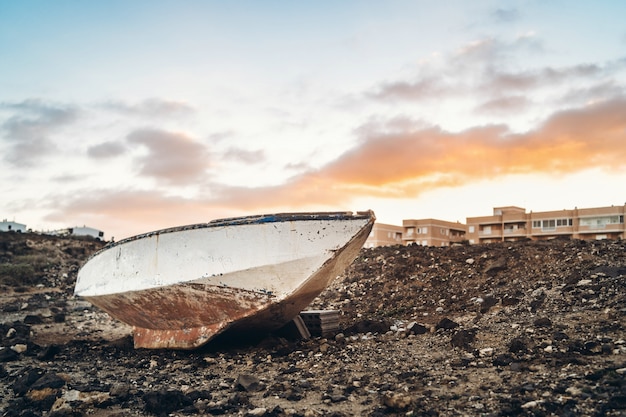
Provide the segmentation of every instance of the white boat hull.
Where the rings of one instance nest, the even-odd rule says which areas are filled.
[[[196,348],[228,328],[263,330],[277,329],[294,318],[354,260],[369,234],[375,220],[372,211],[353,215],[349,213],[302,213],[255,216],[214,221],[209,223],[164,230],[126,239],[94,255],[79,271],[75,292],[118,319],[133,326],[135,348]]]

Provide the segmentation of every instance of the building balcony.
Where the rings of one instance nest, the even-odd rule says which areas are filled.
[[[489,231],[479,231],[478,233],[479,237],[484,238],[493,238],[502,237],[502,235],[503,235],[501,230],[493,230]]]
[[[584,226],[579,226],[578,233],[587,233],[608,232],[624,232],[625,229],[624,224],[600,224],[602,225]]]
[[[527,234],[527,230],[525,229],[520,228],[518,229],[506,229],[505,227],[504,232],[505,236],[526,236]]]

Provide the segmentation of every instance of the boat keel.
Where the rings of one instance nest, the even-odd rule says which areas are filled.
[[[186,349],[193,349],[205,344],[208,340],[212,338],[224,327],[223,323],[214,324],[214,325],[183,329],[171,329],[167,330],[142,328],[137,326],[133,327],[134,348],[159,349],[167,348]]]

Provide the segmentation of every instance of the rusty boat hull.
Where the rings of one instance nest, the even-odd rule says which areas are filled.
[[[293,319],[355,259],[370,233],[375,220],[374,212],[368,211],[355,214],[348,212],[295,213],[247,216],[161,230],[129,238],[108,246],[91,257],[79,270],[75,293],[119,320],[132,326],[135,348],[159,348],[192,349],[200,346],[228,329],[266,331],[278,329]]]

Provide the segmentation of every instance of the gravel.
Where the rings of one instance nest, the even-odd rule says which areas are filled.
[[[242,335],[228,334],[194,351],[133,349],[130,328],[71,294],[78,267],[103,244],[95,241],[9,233],[0,235],[0,265],[16,265],[28,256],[48,259],[27,285],[16,285],[14,279],[4,280],[0,300],[0,416],[177,416],[200,415],[266,416],[626,416],[626,242],[565,240],[508,242],[485,245],[445,247],[400,246],[363,249],[354,264],[311,304],[311,308],[340,310],[339,331],[305,340],[282,334],[251,340]]]

